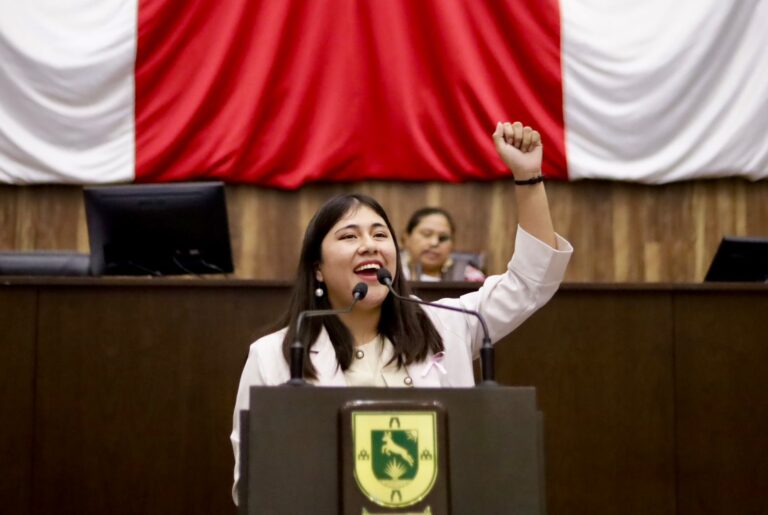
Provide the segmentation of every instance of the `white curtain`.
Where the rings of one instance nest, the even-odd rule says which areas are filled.
[[[752,179],[768,178],[768,2],[763,0],[602,0],[561,0],[564,104],[568,166],[570,179],[593,178],[657,183],[729,175],[742,175]]]
[[[83,183],[132,181],[134,176],[134,90],[133,73],[136,50],[137,0],[0,0],[0,182],[19,183]]]

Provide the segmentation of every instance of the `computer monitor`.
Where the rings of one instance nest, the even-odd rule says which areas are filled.
[[[91,252],[91,275],[163,275],[229,273],[233,270],[224,187],[220,182],[201,182],[146,185],[132,185],[84,188],[84,198]]]
[[[705,277],[705,281],[720,282],[768,282],[768,238],[740,237],[727,236],[722,239]]]

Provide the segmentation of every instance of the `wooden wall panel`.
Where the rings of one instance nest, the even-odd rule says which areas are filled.
[[[575,282],[701,282],[722,235],[768,236],[768,181],[750,182],[738,178],[651,186],[600,181],[585,181],[572,183],[552,182],[547,185],[556,228],[577,248],[566,279]],[[489,183],[446,184],[440,183],[369,182],[353,184],[320,184],[289,192],[239,185],[228,186],[227,193],[237,278],[290,279],[294,273],[304,228],[319,205],[336,192],[358,191],[373,195],[386,207],[397,230],[401,232],[412,210],[425,205],[438,205],[449,209],[455,216],[458,227],[456,248],[488,252],[487,269],[493,273],[503,270],[513,249],[515,227],[513,186],[508,180]],[[0,186],[0,250],[61,249],[89,250],[81,189],[73,186],[42,186],[26,187]]]
[[[283,308],[288,289],[266,287],[253,292],[240,288],[215,289],[199,283],[197,288],[169,288],[125,287],[57,287],[40,295],[40,336],[37,375],[34,494],[34,513],[189,514],[234,514],[231,496],[233,461],[229,438],[237,384],[250,344],[260,327],[272,323],[273,310],[257,308],[268,305],[276,312]]]
[[[596,514],[633,513],[675,514],[674,414],[671,297],[657,293],[606,291],[594,291],[590,296],[562,290],[553,300],[507,339],[499,350],[498,377],[503,384],[536,386],[540,405],[545,417],[545,444],[547,464],[548,510],[551,514],[584,513]]]
[[[0,191],[0,250],[86,250],[88,246],[87,230],[84,209],[82,205],[82,191],[80,187],[68,186],[34,186],[18,187],[2,185]]]
[[[768,487],[768,316],[768,290],[761,292],[735,294],[727,291],[678,295],[675,305],[677,323],[675,328],[677,383],[676,400],[677,410],[679,515],[695,515],[733,513],[765,513]]]
[[[550,302],[510,335],[496,345],[496,380],[508,386],[536,386],[539,406],[544,415],[547,509],[550,514],[582,514],[651,513],[659,515],[676,514],[674,374],[672,293],[607,289],[585,292],[563,288]],[[455,292],[435,286],[418,290],[420,296],[434,300],[444,296],[455,296]]]
[[[30,513],[32,494],[31,488],[33,435],[34,383],[37,293],[27,288],[1,287],[0,292],[0,512],[24,515]]]
[[[228,439],[236,387],[250,342],[283,310],[290,285],[241,281],[56,279],[49,281],[9,280],[0,290],[0,323],[12,330],[0,334],[0,417],[34,411],[34,417],[11,418],[15,425],[0,424],[0,457],[13,467],[8,475],[15,499],[33,499],[33,513],[235,513],[229,497],[232,457]],[[551,302],[498,345],[498,378],[504,384],[536,386],[545,421],[548,513],[645,514],[759,513],[764,504],[768,466],[768,421],[767,370],[768,292],[762,286],[629,286],[565,284]],[[459,295],[467,290],[443,284],[421,284],[418,292],[427,299]],[[31,468],[24,453],[33,455]]]
[[[17,200],[20,195],[20,187],[0,186],[0,250],[18,248],[18,240],[16,236],[17,231],[15,226],[17,218],[24,216],[17,206]]]

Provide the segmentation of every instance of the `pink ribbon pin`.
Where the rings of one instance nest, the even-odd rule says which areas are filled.
[[[430,372],[433,367],[437,368],[443,375],[447,374],[447,371],[444,366],[440,362],[445,358],[445,353],[446,352],[442,351],[433,355],[432,359],[427,367],[424,371],[421,376],[426,377]]]

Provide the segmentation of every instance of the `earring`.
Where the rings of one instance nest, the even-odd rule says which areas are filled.
[[[314,293],[317,298],[319,298],[323,297],[324,293],[324,290],[320,287],[319,287],[315,289]]]

